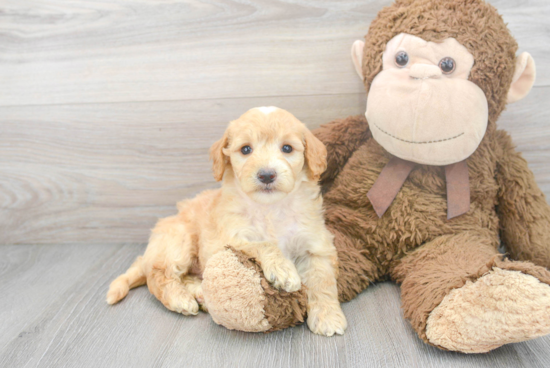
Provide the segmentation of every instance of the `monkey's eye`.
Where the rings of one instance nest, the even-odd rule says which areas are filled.
[[[241,152],[243,155],[247,155],[251,153],[252,152],[252,148],[250,146],[246,145],[241,148]]]
[[[283,145],[282,150],[282,152],[287,153],[291,153],[293,150],[292,146],[288,145]]]
[[[443,73],[446,74],[450,74],[454,71],[456,67],[456,63],[453,59],[449,57],[445,57],[439,62],[439,66]]]
[[[408,54],[404,51],[401,51],[397,53],[395,57],[395,63],[398,65],[396,66],[402,67],[406,66],[408,64],[409,58]]]

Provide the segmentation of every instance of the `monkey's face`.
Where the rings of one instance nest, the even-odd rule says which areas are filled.
[[[418,37],[406,34],[399,34],[389,41],[383,54],[383,70],[374,78],[368,94],[366,116],[374,138],[380,144],[390,153],[400,158],[422,164],[435,165],[444,165],[458,162],[467,158],[476,150],[486,131],[488,120],[488,105],[484,92],[475,84],[467,79],[475,60],[466,48],[453,38],[449,38],[441,43],[427,42]]]

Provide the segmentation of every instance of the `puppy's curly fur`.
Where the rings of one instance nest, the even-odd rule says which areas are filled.
[[[260,264],[266,278],[277,288],[290,292],[298,291],[303,283],[307,286],[308,310],[308,325],[313,332],[328,335],[345,332],[346,321],[337,298],[336,275],[336,252],[330,232],[325,228],[318,179],[326,167],[326,150],[323,144],[300,122],[288,112],[275,108],[254,108],[231,123],[222,138],[211,147],[211,154],[215,179],[224,181],[221,189],[203,192],[193,199],[178,203],[179,214],[160,220],[154,228],[146,251],[127,272],[114,280],[107,295],[107,303],[113,304],[125,297],[130,288],[146,283],[150,291],[170,310],[188,315],[197,314],[204,301],[200,278],[209,259],[228,245],[256,259]],[[262,180],[262,172],[270,172],[271,180]]]

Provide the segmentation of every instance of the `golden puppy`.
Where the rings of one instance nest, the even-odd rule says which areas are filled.
[[[210,151],[216,180],[224,180],[221,189],[205,191],[193,199],[178,203],[179,214],[159,220],[152,232],[148,246],[143,257],[139,257],[127,272],[112,282],[107,297],[107,302],[112,305],[125,297],[131,288],[147,283],[149,290],[170,310],[188,315],[196,315],[203,302],[200,276],[210,257],[228,245],[245,252],[259,261],[266,277],[275,287],[290,291],[300,290],[302,281],[308,288],[308,326],[313,332],[324,335],[342,334],[348,325],[338,301],[336,284],[337,256],[331,233],[325,227],[318,179],[326,167],[326,150],[323,144],[299,121],[287,111],[273,107],[253,108],[230,124],[222,138],[213,145]]]

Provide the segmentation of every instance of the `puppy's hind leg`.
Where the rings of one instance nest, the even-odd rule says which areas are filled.
[[[183,282],[188,276],[184,276],[181,278],[173,277],[166,277],[167,270],[154,265],[153,268],[147,280],[147,284],[150,291],[165,307],[172,311],[186,315],[194,315],[198,314],[199,306],[194,296]]]
[[[159,220],[152,232],[148,246],[144,256],[144,270],[147,277],[147,285],[151,293],[168,309],[186,315],[196,315],[199,309],[198,304],[193,296],[187,289],[183,283],[184,278],[188,275],[192,265],[197,257],[197,252],[195,236],[187,230],[187,218],[181,214]]]
[[[146,282],[146,278],[142,268],[142,257],[138,257],[132,265],[126,272],[115,279],[110,285],[106,300],[108,304],[114,304],[118,302],[122,299],[128,294],[129,290],[138,286],[144,285]]]

